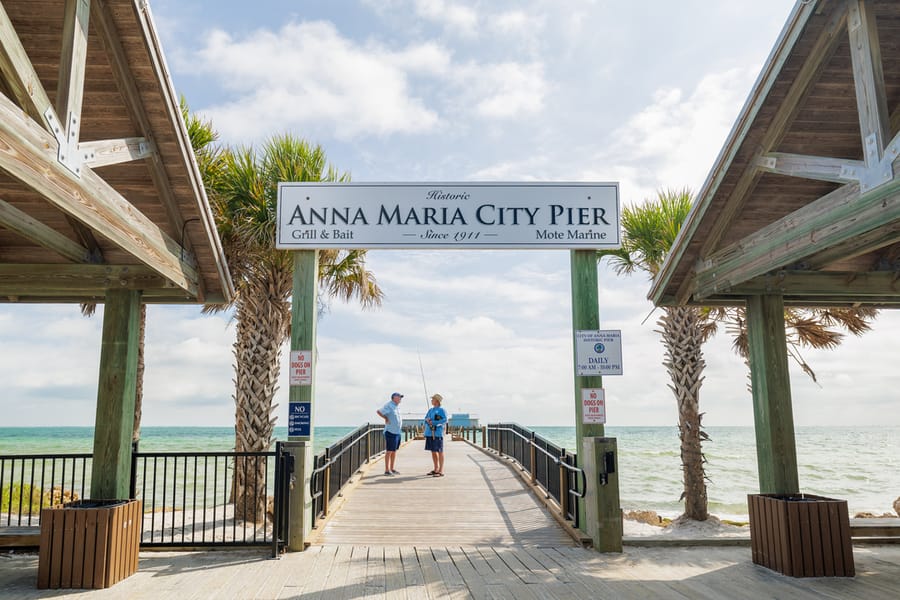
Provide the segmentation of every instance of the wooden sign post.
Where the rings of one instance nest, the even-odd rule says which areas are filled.
[[[294,551],[303,550],[312,528],[312,500],[310,496],[310,481],[313,464],[313,423],[315,379],[315,351],[318,281],[318,250],[299,250],[294,253],[291,341],[291,371],[289,379],[289,413],[287,450],[293,455],[296,482],[290,495],[290,534],[287,547]]]
[[[603,448],[602,454],[615,451],[615,440],[610,444],[584,444],[584,440],[604,438],[604,424],[597,419],[585,419],[583,415],[584,401],[582,389],[603,389],[602,377],[598,375],[579,375],[575,368],[576,451],[579,455],[579,466],[585,468],[587,485],[586,496],[579,506],[579,528],[592,537],[594,548],[600,551],[622,552],[622,527],[617,476],[606,477],[602,486],[599,466],[607,464],[603,456],[593,456],[597,448]],[[575,332],[583,330],[599,330],[599,311],[597,255],[595,250],[570,250],[574,357],[576,364],[578,351]],[[618,463],[613,453],[612,464]],[[586,509],[588,503],[592,503],[591,508]],[[592,522],[588,523],[588,515]]]

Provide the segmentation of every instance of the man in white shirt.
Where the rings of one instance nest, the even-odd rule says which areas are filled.
[[[396,452],[400,444],[402,420],[399,410],[399,405],[404,395],[397,392],[391,394],[391,399],[381,409],[375,412],[385,420],[385,427],[384,431],[386,452],[385,453],[385,475],[389,476],[400,473],[394,468],[395,464]]]

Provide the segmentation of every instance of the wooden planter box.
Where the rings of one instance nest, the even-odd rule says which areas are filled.
[[[851,577],[855,574],[847,501],[805,494],[792,495],[760,494],[749,494],[748,501],[751,535],[752,562],[792,577]]]
[[[142,502],[137,500],[83,500],[42,509],[38,577],[38,588],[107,588],[137,571],[142,515]]]

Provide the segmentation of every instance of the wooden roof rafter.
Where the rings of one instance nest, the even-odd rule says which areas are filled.
[[[82,169],[80,179],[58,161],[54,150],[55,140],[48,132],[26,122],[31,120],[24,116],[19,108],[5,98],[0,98],[0,166],[61,210],[108,238],[190,294],[196,297],[198,290],[198,276],[193,267],[183,260],[183,248],[163,232],[160,228],[138,211],[123,197],[90,169]]]
[[[67,235],[47,225],[0,197],[0,226],[72,263],[42,265],[42,278],[55,269],[62,285],[81,264],[106,262],[95,234],[99,234],[160,275],[159,281],[144,277],[142,281],[165,289],[159,297],[178,298],[180,289],[183,299],[205,300],[205,282],[198,272],[196,256],[188,249],[193,242],[185,234],[186,222],[204,220],[204,240],[211,242],[219,281],[224,282],[224,297],[229,298],[232,288],[224,259],[190,146],[179,139],[180,148],[192,170],[193,190],[200,201],[202,219],[184,217],[154,139],[154,131],[121,43],[110,0],[65,0],[56,106],[49,98],[4,6],[0,2],[0,73],[4,89],[10,90],[13,100],[0,93],[0,168],[58,209],[70,224],[72,234]],[[133,122],[142,135],[86,141],[80,141],[90,17],[110,62],[114,78]],[[166,214],[169,228],[181,234],[177,242],[92,169],[138,160],[144,161]],[[134,21],[146,30],[150,18],[143,8],[128,2],[135,13]],[[174,95],[164,70],[155,64],[161,86],[169,96]],[[146,44],[147,54],[154,57],[158,50],[155,37]],[[186,139],[178,110],[172,117]]]
[[[892,19],[882,33],[893,36],[887,47],[895,48],[900,12],[894,4],[867,0],[798,2],[709,177],[649,295],[656,304],[740,304],[747,294],[785,293],[785,304],[804,303],[853,306],[852,291],[865,282],[860,294],[868,304],[898,305],[900,264],[884,257],[900,253],[900,177],[900,106],[897,102],[898,59],[890,53],[892,92],[888,93],[876,15]],[[858,159],[848,145],[845,124],[849,124],[843,98],[829,95],[836,81],[843,85],[841,69],[852,78],[858,130]],[[797,137],[818,116],[836,120],[837,128],[826,124],[819,134]],[[779,184],[781,176],[798,180],[837,183],[840,187],[819,183],[815,185]],[[791,147],[827,150],[821,156],[782,150]],[[766,213],[775,213],[775,220],[763,221]],[[795,120],[804,110],[802,122],[795,127]],[[828,138],[833,130],[844,138]],[[820,191],[807,201],[810,190]],[[778,210],[782,202],[792,210]],[[773,287],[775,279],[787,284]]]

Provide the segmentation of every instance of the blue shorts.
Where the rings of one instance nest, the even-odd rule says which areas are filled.
[[[444,452],[444,437],[426,437],[425,442],[425,450],[433,452]]]
[[[386,431],[384,432],[386,447],[386,451],[392,452],[397,451],[400,445],[400,441],[401,437],[400,434],[394,434]]]

